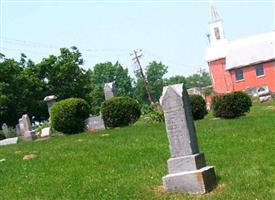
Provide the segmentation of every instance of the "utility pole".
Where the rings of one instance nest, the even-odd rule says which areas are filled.
[[[140,73],[141,77],[142,78],[144,82],[144,86],[146,90],[149,104],[151,105],[153,102],[152,103],[152,98],[149,90],[147,81],[142,69],[139,59],[144,55],[140,52],[142,52],[142,50],[135,50],[134,49],[133,54],[129,54],[134,57],[131,59],[135,62],[133,63],[136,64],[138,68],[139,69],[135,71],[138,71]]]

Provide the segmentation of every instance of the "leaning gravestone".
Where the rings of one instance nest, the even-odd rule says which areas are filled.
[[[93,117],[90,117],[85,120],[85,124],[88,130],[104,130],[105,128],[104,122],[101,115]]]
[[[107,100],[113,97],[114,95],[114,83],[112,82],[108,83],[105,83],[104,86],[104,90],[105,100]]]
[[[8,138],[0,141],[0,146],[12,144],[14,144],[18,143],[18,137],[13,137],[15,138]]]
[[[175,85],[171,85],[163,88],[163,93],[160,102],[164,112],[167,135],[168,135],[171,158],[167,161],[169,174],[163,177],[163,182],[165,191],[170,192],[179,192],[193,194],[202,194],[208,192],[213,189],[216,184],[216,178],[213,166],[206,166],[204,154],[199,152],[199,148],[197,143],[196,132],[190,106],[189,97],[186,90],[182,84],[177,84]]]

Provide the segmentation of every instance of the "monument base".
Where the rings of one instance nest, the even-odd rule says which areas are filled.
[[[166,192],[176,192],[192,194],[202,194],[206,193],[210,191],[214,188],[216,184],[216,180],[214,168],[213,166],[207,166],[200,169],[192,171],[188,171],[179,173],[175,173],[167,175],[163,177],[163,181],[164,189]]]
[[[194,171],[194,170],[202,168],[206,166],[205,158],[203,153],[196,153],[198,154],[187,155],[189,156],[184,156],[173,158],[171,158],[167,161],[168,165],[168,173],[170,174],[179,173],[187,171]]]

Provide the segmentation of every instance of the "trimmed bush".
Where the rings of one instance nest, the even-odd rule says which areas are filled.
[[[50,112],[51,112],[51,124],[52,128],[60,132],[67,134],[72,134],[79,133],[83,131],[84,131],[85,125],[85,124],[84,120],[89,117],[89,106],[85,100],[77,98],[70,98],[58,102],[53,105]]]
[[[213,107],[214,115],[215,117],[228,118],[234,118],[239,117],[245,115],[245,113],[249,112],[251,105],[252,107],[252,103],[251,99],[247,93],[239,91],[235,91],[237,92],[228,93],[223,95],[214,96],[212,103]]]
[[[135,100],[129,97],[114,97],[107,100],[102,104],[101,111],[105,126],[112,128],[113,127],[117,127],[126,126],[137,121],[139,118],[141,114],[140,106],[138,102]]]
[[[190,97],[190,102],[192,111],[193,119],[196,120],[203,119],[206,114],[207,114],[206,103],[202,96],[201,95],[197,95],[196,94],[188,96]]]

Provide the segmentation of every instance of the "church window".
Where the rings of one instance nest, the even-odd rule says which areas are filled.
[[[235,77],[237,81],[242,80],[244,79],[243,70],[241,69],[236,69],[235,73]]]
[[[259,64],[255,66],[256,74],[256,76],[263,76],[264,74],[264,69],[262,64]]]

